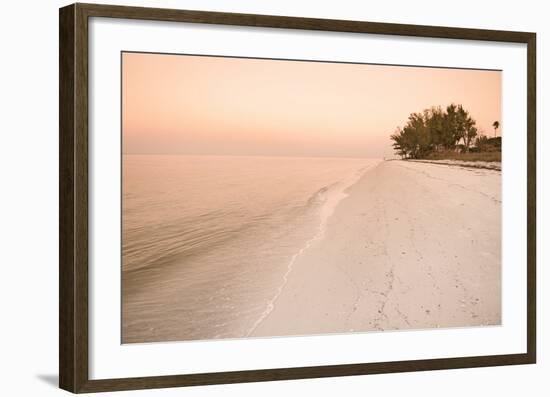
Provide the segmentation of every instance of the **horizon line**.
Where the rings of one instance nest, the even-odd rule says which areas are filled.
[[[126,153],[122,152],[121,155],[153,155],[180,156],[213,157],[262,157],[303,158],[332,158],[355,159],[381,159],[389,157],[385,156],[373,157],[372,156],[366,157],[348,156],[326,155],[317,156],[309,155],[287,155],[265,154],[224,154],[202,153],[162,153],[138,152]]]

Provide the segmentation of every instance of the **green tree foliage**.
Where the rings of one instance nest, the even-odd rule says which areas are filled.
[[[494,121],[492,125],[494,129],[495,133],[494,137],[495,136],[496,138],[496,132],[500,125],[499,121]]]
[[[391,136],[395,152],[403,158],[410,158],[414,159],[423,158],[434,152],[457,150],[468,152],[477,141],[478,131],[475,120],[470,116],[469,112],[460,105],[451,104],[444,109],[440,107],[434,107],[425,110],[421,113],[412,113],[403,127],[396,130]]]

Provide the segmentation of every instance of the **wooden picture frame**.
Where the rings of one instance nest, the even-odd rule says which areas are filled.
[[[60,9],[59,19],[60,135],[60,188],[59,193],[60,261],[59,324],[60,328],[59,351],[60,388],[76,393],[250,382],[434,370],[536,363],[536,107],[536,37],[534,33],[349,21],[276,16],[131,7],[90,4],[73,4]],[[453,358],[441,358],[418,360],[290,368],[278,368],[242,371],[110,379],[89,379],[89,366],[88,235],[88,40],[88,20],[93,17],[98,17],[245,26],[358,33],[518,43],[527,44],[527,142],[527,278],[527,353]]]

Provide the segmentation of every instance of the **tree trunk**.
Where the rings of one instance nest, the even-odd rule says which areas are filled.
[[[469,152],[470,140],[470,138],[468,138],[465,136],[463,137],[464,143],[464,152],[467,153]]]

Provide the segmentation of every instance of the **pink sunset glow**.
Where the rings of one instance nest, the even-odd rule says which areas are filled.
[[[478,128],[488,136],[493,136],[493,121],[501,121],[501,71],[490,71],[351,64],[174,55],[123,53],[123,153],[161,153],[280,156],[389,157],[393,152],[389,137],[396,127],[404,125],[409,114],[434,106],[445,106],[451,103],[462,104],[477,122]]]

